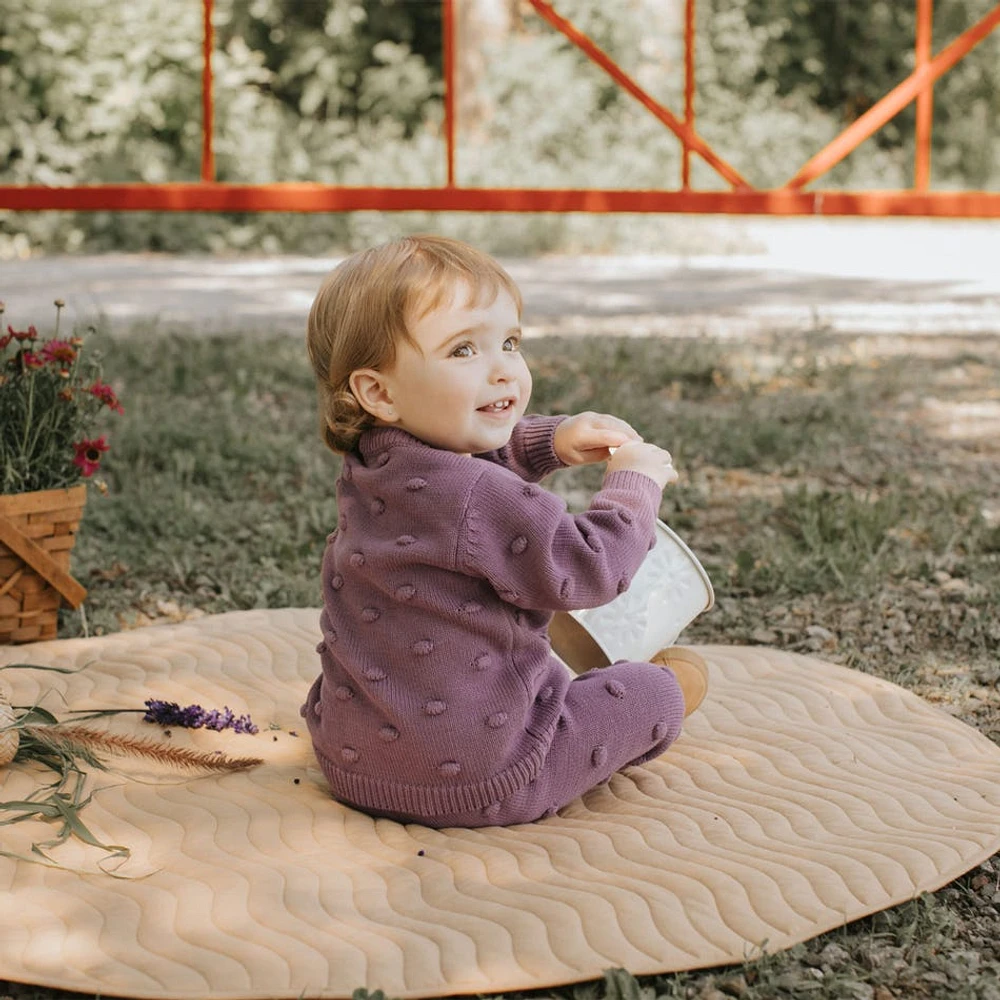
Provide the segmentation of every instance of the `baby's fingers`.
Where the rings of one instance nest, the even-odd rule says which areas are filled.
[[[617,444],[625,443],[625,441],[642,441],[641,436],[632,426],[622,419],[606,414],[601,414],[596,416],[594,423],[595,427],[610,431],[616,432],[622,436],[622,440]]]
[[[622,431],[609,429],[594,432],[588,439],[584,446],[588,448],[602,448],[614,449],[634,439]]]

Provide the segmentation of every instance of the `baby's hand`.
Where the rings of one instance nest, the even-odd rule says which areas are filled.
[[[568,418],[558,425],[552,442],[557,456],[564,465],[572,466],[607,461],[612,450],[630,441],[641,441],[640,435],[626,422],[614,416],[587,411]]]
[[[617,448],[608,465],[607,474],[618,471],[632,471],[644,474],[655,481],[661,490],[677,481],[678,475],[672,464],[671,455],[665,450],[653,444],[640,441],[625,444]]]

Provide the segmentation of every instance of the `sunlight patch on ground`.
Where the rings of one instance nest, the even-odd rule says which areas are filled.
[[[931,398],[913,415],[935,437],[949,440],[973,442],[977,441],[988,442],[1000,441],[1000,399],[961,402],[940,400]]]

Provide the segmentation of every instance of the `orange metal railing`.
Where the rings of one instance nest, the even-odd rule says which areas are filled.
[[[0,186],[0,209],[31,210],[291,211],[312,212],[379,210],[550,212],[671,212],[727,214],[1000,217],[1000,192],[930,190],[933,84],[1000,25],[1000,3],[936,55],[932,55],[933,0],[918,0],[914,71],[805,164],[781,188],[755,189],[696,132],[694,104],[695,0],[686,0],[684,106],[682,120],[651,96],[592,41],[545,0],[528,0],[533,9],[676,135],[682,145],[680,188],[673,190],[483,188],[463,187],[456,181],[455,46],[455,0],[442,0],[446,184],[432,187],[354,187],[299,183],[253,185],[217,183],[213,147],[212,0],[204,0],[201,179],[200,183],[91,185],[56,188],[38,185]],[[805,190],[913,101],[917,102],[914,184],[909,190],[850,191],[833,189]],[[691,188],[691,155],[698,155],[726,181],[730,190],[712,191]]]

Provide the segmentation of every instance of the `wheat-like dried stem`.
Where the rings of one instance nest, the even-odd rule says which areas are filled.
[[[10,763],[16,755],[19,745],[19,735],[15,727],[17,720],[16,716],[6,697],[0,692],[0,766]]]
[[[116,756],[135,756],[184,769],[204,769],[216,771],[234,771],[246,769],[263,763],[262,759],[250,757],[230,757],[220,752],[208,752],[185,748],[164,745],[148,739],[97,731],[81,726],[25,726],[23,732],[58,751],[74,752],[79,751],[103,752]]]

